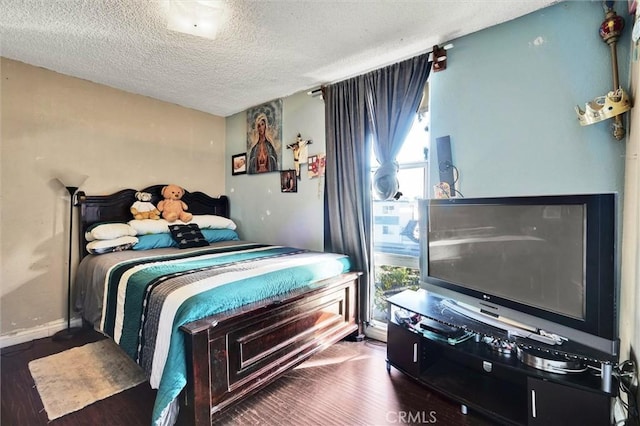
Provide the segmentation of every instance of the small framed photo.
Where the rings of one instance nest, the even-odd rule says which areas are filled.
[[[297,179],[295,170],[291,169],[292,170],[285,170],[280,172],[281,192],[297,192]]]
[[[317,169],[316,164],[317,166],[318,157],[317,155],[313,155],[308,157],[308,176],[310,179],[318,176]]]
[[[313,178],[323,177],[325,174],[326,158],[326,154],[319,154],[308,157],[308,176],[310,179]]]
[[[247,153],[237,154],[232,156],[232,175],[238,175],[247,173]]]

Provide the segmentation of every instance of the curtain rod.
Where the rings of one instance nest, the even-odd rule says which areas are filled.
[[[314,89],[308,91],[307,94],[308,95],[313,97],[320,96],[322,91],[322,86],[321,86]],[[451,50],[454,46],[452,43],[448,43],[442,47],[442,49],[447,50]],[[423,54],[429,54],[433,53],[433,48],[424,52],[413,56],[417,56]],[[327,83],[330,84],[332,83]]]

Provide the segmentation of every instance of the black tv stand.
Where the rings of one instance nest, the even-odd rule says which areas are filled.
[[[502,424],[523,425],[611,425],[613,399],[617,394],[617,385],[612,375],[612,368],[616,361],[613,357],[572,342],[554,345],[534,340],[509,336],[507,331],[471,319],[443,307],[442,299],[423,290],[408,290],[389,298],[389,318],[387,342],[387,368],[390,372],[392,366],[430,388],[460,403],[463,412],[470,409],[485,415]],[[521,361],[515,351],[516,348],[538,351],[569,360],[584,362],[585,368],[579,372],[551,372],[532,367]],[[487,339],[505,343],[506,348],[497,348],[487,343]],[[446,333],[440,331],[433,321],[442,324]],[[430,320],[421,326],[422,319]]]

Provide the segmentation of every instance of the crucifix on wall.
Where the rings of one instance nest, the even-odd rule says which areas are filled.
[[[301,179],[300,172],[300,162],[305,163],[307,158],[307,151],[306,147],[314,142],[311,140],[303,140],[300,133],[298,133],[296,140],[294,143],[287,145],[287,148],[292,150],[294,159],[294,168],[298,179]]]

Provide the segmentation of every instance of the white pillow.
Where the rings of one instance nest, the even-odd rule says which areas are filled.
[[[171,223],[181,225],[195,223],[202,229],[227,229],[236,230],[236,225],[231,219],[216,215],[193,215],[191,222],[183,222],[179,220]],[[137,232],[133,235],[141,235],[165,233],[169,233],[169,222],[164,219],[155,220],[149,219],[145,219],[141,220],[132,220],[127,223]]]
[[[85,237],[86,241],[101,240],[111,240],[125,236],[136,236],[136,230],[126,223],[104,223],[94,227],[85,233]]]
[[[145,219],[141,220],[132,220],[127,223],[136,231],[136,235],[143,235],[165,233],[169,233],[169,229],[167,221],[163,219],[159,219],[155,220],[151,219]]]
[[[109,240],[96,240],[88,243],[86,246],[87,251],[92,254],[101,254],[131,249],[138,241],[138,237],[128,236],[124,236],[122,237]]]
[[[227,229],[236,230],[236,224],[230,219],[221,216],[213,215],[193,215],[192,219],[189,223],[194,223],[198,225],[201,229]]]

